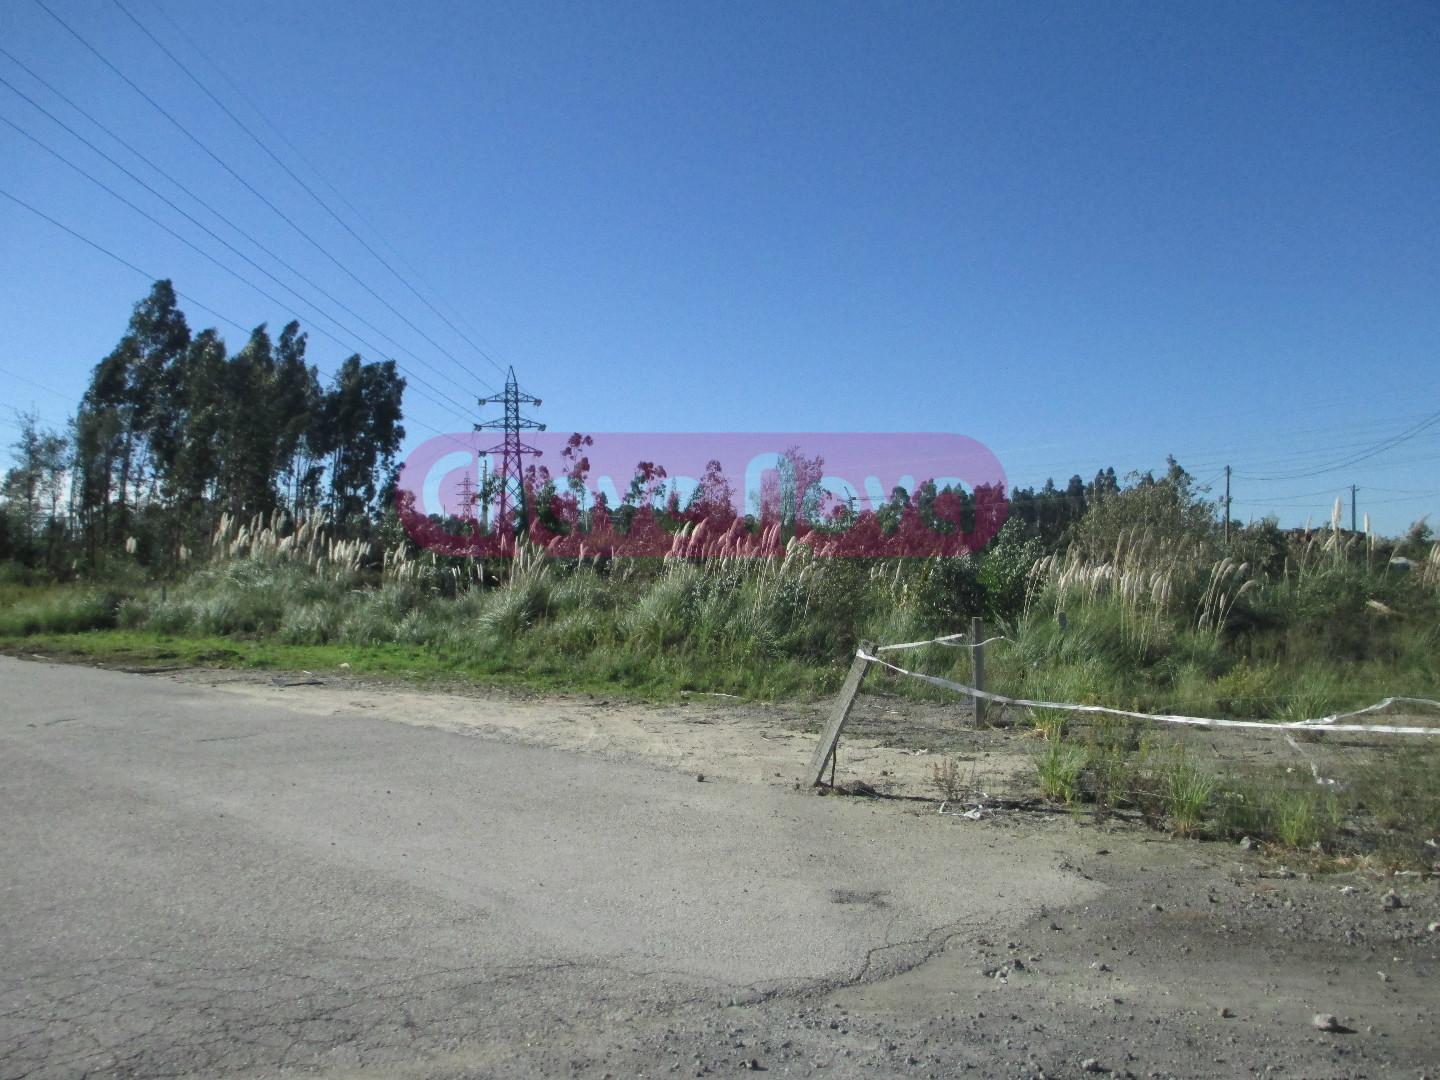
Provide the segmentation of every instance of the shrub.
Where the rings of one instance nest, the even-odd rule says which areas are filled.
[[[919,626],[927,633],[959,632],[968,628],[969,619],[986,611],[985,591],[976,562],[969,554],[956,556],[936,557],[924,561],[912,586],[913,608]]]
[[[983,591],[984,609],[991,618],[1007,621],[1021,616],[1026,603],[1027,586],[1033,566],[1044,556],[1044,547],[1039,539],[1029,534],[1024,522],[1017,518],[1009,519],[981,556],[977,582]]]
[[[56,589],[33,600],[17,603],[6,609],[0,609],[0,634],[19,636],[52,633],[71,633],[114,627],[122,597],[93,589]]]

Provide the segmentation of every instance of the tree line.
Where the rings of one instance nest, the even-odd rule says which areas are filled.
[[[327,381],[306,358],[307,336],[293,320],[274,338],[262,323],[233,354],[215,328],[192,333],[170,280],[160,280],[135,307],[121,341],[96,366],[66,434],[41,430],[34,416],[20,416],[21,436],[13,446],[16,463],[5,476],[0,521],[0,558],[59,569],[81,558],[93,564],[126,547],[150,564],[166,565],[209,535],[219,516],[321,511],[350,532],[369,529],[393,484],[395,458],[404,437],[402,399],[406,383],[393,361],[366,362],[352,354]]]
[[[21,434],[12,446],[15,463],[0,486],[0,559],[61,572],[127,550],[145,564],[165,569],[209,536],[220,515],[324,512],[344,535],[370,535],[393,508],[396,456],[404,436],[402,401],[405,384],[393,361],[367,362],[352,354],[327,381],[306,358],[307,336],[293,320],[274,337],[262,323],[233,354],[215,328],[192,333],[170,280],[160,280],[134,307],[125,334],[97,365],[66,433],[42,429],[34,416],[20,415]],[[1014,525],[1050,549],[1079,537],[1080,524],[1094,508],[1138,501],[1208,516],[1213,508],[1193,491],[1191,479],[1171,458],[1164,476],[1135,475],[1125,489],[1111,467],[1087,483],[1075,474],[1062,489],[1053,484],[994,492]],[[976,492],[938,490],[928,481],[913,492],[898,491],[875,515],[877,529],[892,534],[910,518],[967,532],[975,526]],[[526,499],[542,532],[570,532],[555,508],[583,478],[588,465],[579,442],[566,453],[561,478],[533,468],[526,478]],[[665,478],[664,468],[641,462],[630,494],[614,512],[619,533],[628,533],[640,505],[654,502]],[[821,464],[796,454],[797,470]],[[711,486],[724,481],[715,462]],[[807,491],[797,472],[790,487]],[[771,493],[782,508],[794,500]],[[1137,498],[1116,501],[1122,490]]]

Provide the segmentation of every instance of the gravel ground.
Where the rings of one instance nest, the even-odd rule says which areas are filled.
[[[1297,857],[1161,836],[1132,824],[1026,810],[943,818],[926,791],[925,754],[953,719],[929,705],[907,733],[904,702],[869,700],[841,774],[891,783],[903,799],[822,798],[793,790],[819,709],[736,707],[717,701],[662,709],[590,700],[433,693],[326,677],[171,671],[147,678],[0,661],[3,831],[0,835],[0,1080],[79,1076],[716,1076],[759,1071],[792,1076],[1440,1077],[1440,897],[1435,876],[1393,876],[1362,862],[1346,873],[1310,874]],[[456,855],[504,819],[506,860],[479,866]],[[1012,750],[962,733],[944,749],[1003,757]],[[654,904],[667,889],[691,898],[673,911]],[[59,673],[22,693],[27,669]],[[731,960],[712,952],[728,934],[738,942]]]

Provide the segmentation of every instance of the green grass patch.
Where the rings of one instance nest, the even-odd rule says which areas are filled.
[[[0,652],[87,661],[107,666],[135,667],[176,666],[335,673],[348,663],[348,674],[429,683],[463,681],[469,683],[553,693],[596,693],[649,701],[676,701],[687,691],[721,692],[759,701],[806,699],[834,693],[843,677],[843,670],[829,671],[782,661],[739,671],[674,659],[658,664],[625,650],[596,652],[576,662],[501,649],[481,653],[398,643],[350,644],[292,644],[273,636],[172,635],[132,629],[113,629],[74,633],[35,633],[24,636],[0,635]]]

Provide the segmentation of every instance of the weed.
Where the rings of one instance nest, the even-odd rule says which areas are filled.
[[[1169,804],[1169,818],[1173,831],[1182,836],[1190,836],[1198,832],[1207,821],[1212,799],[1216,789],[1215,775],[1200,769],[1182,758],[1170,764],[1166,777],[1166,792]]]
[[[1320,834],[1319,820],[1316,813],[1316,800],[1311,792],[1298,790],[1277,792],[1272,807],[1272,820],[1274,836],[1283,844],[1297,848],[1308,847],[1316,841]]]
[[[957,761],[953,756],[945,755],[931,765],[931,783],[944,801],[958,801],[971,792],[973,786],[968,778],[964,777]]]
[[[1046,797],[1070,805],[1076,803],[1081,795],[1081,773],[1086,761],[1085,752],[1079,748],[1060,741],[1048,742],[1044,751],[1037,755],[1035,764],[1039,786]]]

